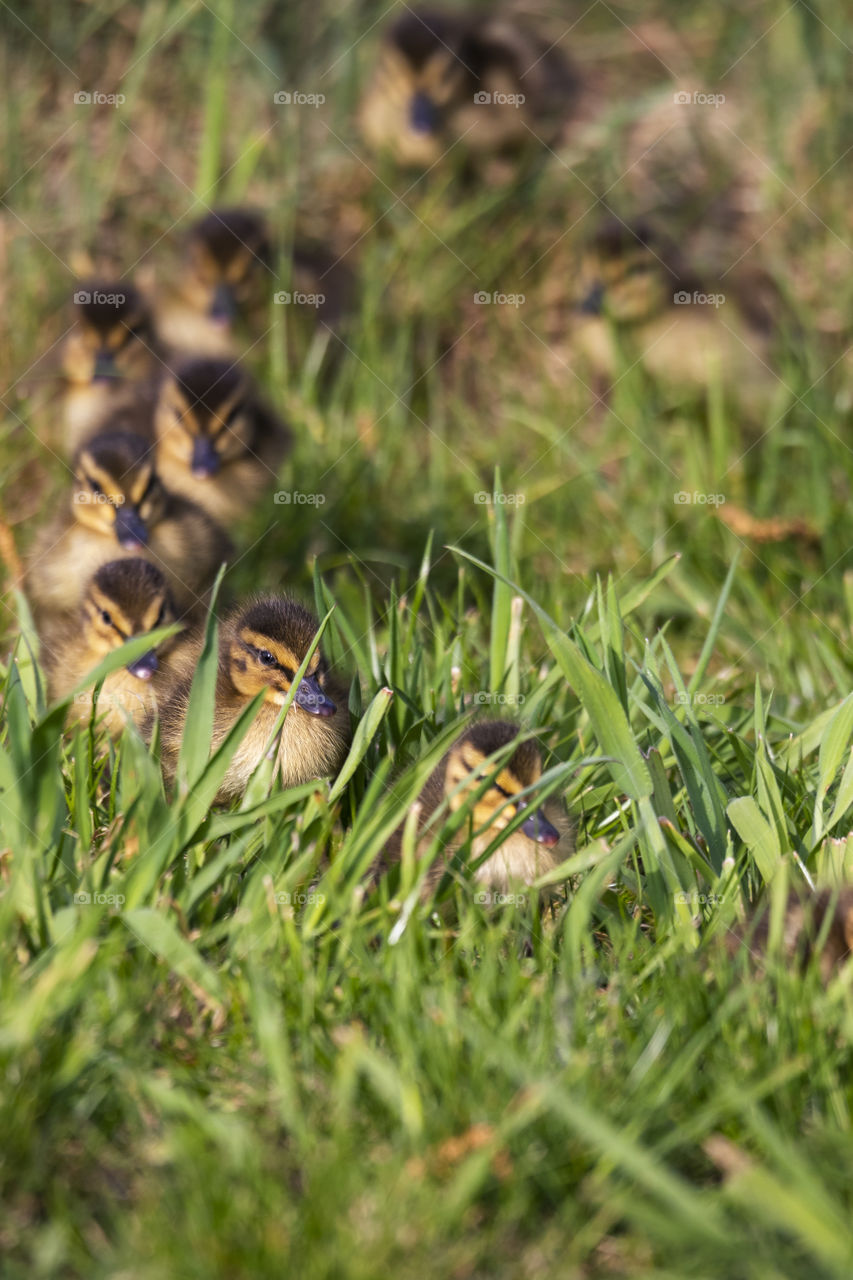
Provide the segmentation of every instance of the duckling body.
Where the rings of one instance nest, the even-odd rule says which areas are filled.
[[[137,557],[111,561],[101,566],[92,577],[76,610],[54,618],[42,635],[42,662],[47,676],[49,696],[55,701],[69,695],[110,652],[130,639],[176,621],[175,610],[164,574],[150,562]],[[127,666],[110,673],[102,683],[95,714],[108,734],[116,738],[130,720],[139,727],[156,711],[158,690],[163,682],[163,662],[175,641],[168,639]],[[69,722],[87,724],[93,712],[94,690],[88,689],[76,695],[69,708]]]
[[[75,324],[62,345],[61,361],[64,378],[63,409],[64,444],[69,456],[74,456],[81,445],[110,414],[135,402],[143,385],[150,382],[161,366],[162,353],[156,340],[151,313],[141,293],[133,286],[122,281],[88,282],[75,293]]]
[[[264,323],[272,289],[272,246],[264,220],[256,211],[244,208],[213,209],[189,229],[180,260],[171,279],[155,290],[155,312],[157,331],[163,342],[171,349],[200,355],[225,356],[235,354],[238,345],[235,330],[241,322],[257,328]]]
[[[473,829],[487,828],[471,840],[471,860],[475,863],[522,808],[531,808],[530,816],[473,873],[476,882],[502,894],[515,885],[530,884],[564,860],[568,853],[563,835],[528,798],[513,800],[518,793],[536,784],[542,773],[540,750],[532,740],[525,741],[498,767],[488,757],[510,746],[519,735],[519,727],[509,722],[498,721],[473,724],[452,746],[426,783],[419,797],[420,808],[418,856],[425,856],[443,819],[431,820],[445,801],[451,814],[471,799],[471,793],[498,769],[492,783],[475,803],[472,812]],[[455,854],[466,842],[469,832],[467,823],[457,832],[428,870],[424,888],[426,897],[434,891]],[[400,859],[402,826],[391,838],[383,854],[380,867],[388,867]]]
[[[373,150],[389,154],[400,165],[428,169],[458,144],[471,156],[511,152],[538,143],[553,144],[577,97],[580,80],[558,47],[509,17],[449,13],[430,9],[407,10],[390,27],[383,41],[372,83],[363,97],[359,120],[364,139]]]
[[[215,705],[213,750],[222,742],[243,710],[262,689],[267,694],[252,725],[230,765],[215,800],[225,804],[242,794],[264,755],[296,671],[312,643],[318,628],[317,620],[303,607],[284,597],[263,597],[236,611],[221,626]],[[345,693],[328,671],[324,656],[316,649],[282,726],[276,753],[276,771],[285,787],[336,773],[345,758],[351,735]],[[163,768],[168,781],[174,778],[188,707],[191,682],[202,640],[199,633],[190,649],[181,655],[182,672],[160,708],[160,737]]]
[[[201,606],[220,564],[229,557],[232,547],[227,535],[205,512],[184,498],[166,492],[156,475],[152,448],[144,439],[126,432],[106,432],[89,440],[80,451],[75,462],[75,485],[68,504],[41,531],[30,555],[25,584],[37,625],[42,626],[51,618],[77,608],[84,585],[102,565],[112,560],[140,556],[154,563],[164,574],[181,615]]]
[[[582,294],[572,333],[573,349],[593,373],[610,383],[633,364],[640,364],[651,377],[677,395],[696,396],[718,383],[752,415],[759,415],[783,389],[770,366],[770,329],[764,317],[750,317],[732,291],[702,289],[671,247],[667,245],[645,223],[630,227],[613,221],[599,231],[581,269]]]
[[[169,490],[193,501],[215,519],[226,525],[251,513],[258,501],[271,489],[291,438],[283,422],[263,403],[238,365],[227,359],[208,357],[179,361],[173,374],[163,381],[155,415],[158,473]]]
[[[791,890],[785,908],[780,940],[781,954],[785,961],[804,967],[815,954],[818,942],[823,934],[818,959],[822,980],[827,983],[853,953],[853,887],[847,886],[835,891],[826,889],[806,898],[795,890]],[[771,920],[770,903],[766,900],[759,905],[746,922],[726,934],[726,948],[731,956],[746,947],[757,962],[764,963],[769,945]]]

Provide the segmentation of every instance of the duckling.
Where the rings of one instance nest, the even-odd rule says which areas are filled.
[[[458,142],[470,156],[515,152],[538,141],[548,146],[555,142],[580,90],[577,74],[557,46],[510,18],[472,13],[462,15],[427,9],[407,10],[390,26],[383,41],[371,86],[365,94],[358,114],[362,135],[372,150],[389,153],[398,164],[427,170]]]
[[[166,576],[176,605],[183,614],[200,606],[220,564],[231,555],[231,542],[218,524],[193,503],[164,489],[155,471],[152,447],[144,438],[116,430],[96,435],[81,448],[75,461],[75,480],[70,502],[49,521],[35,541],[25,577],[25,586],[39,629],[52,617],[77,607],[84,584],[105,562],[138,555],[156,564]]]
[[[193,500],[214,518],[226,524],[247,514],[271,486],[291,440],[287,428],[260,399],[240,366],[225,358],[204,357],[181,361],[163,383],[155,414],[158,474],[171,491]]]
[[[227,803],[241,795],[265,752],[277,718],[298,669],[319,629],[317,619],[299,604],[285,597],[263,596],[234,611],[221,626],[212,746],[216,749],[250,701],[263,690],[266,695],[253,724],[229,766],[216,797],[216,803]],[[337,772],[345,757],[351,736],[345,692],[328,671],[326,660],[318,648],[298,686],[282,727],[277,750],[277,771],[285,788]],[[193,670],[203,642],[200,631],[194,639],[194,655],[188,642],[180,663],[187,668],[162,701],[160,711],[160,738],[163,769],[168,781],[174,778],[187,713]]]
[[[494,775],[489,786],[471,808],[471,818],[476,834],[471,843],[471,860],[477,860],[520,810],[530,810],[524,821],[473,874],[476,882],[503,893],[513,884],[529,884],[564,860],[568,853],[558,850],[563,835],[528,796],[516,800],[519,793],[537,784],[543,769],[538,745],[531,740],[521,742],[511,756],[498,767],[488,758],[513,742],[519,735],[519,725],[503,721],[477,722],[457,739],[425,784],[420,796],[419,855],[426,853],[439,826],[429,821],[446,799],[450,813],[469,803],[472,795],[488,776]],[[467,824],[457,832],[444,853],[431,864],[424,887],[425,897],[435,890],[453,855],[468,840]],[[377,869],[382,869],[400,860],[403,827],[388,841]]]
[[[165,577],[154,564],[137,556],[105,563],[93,575],[76,610],[55,620],[42,635],[42,658],[51,699],[58,700],[72,691],[109,653],[128,640],[176,621],[176,612]],[[156,691],[163,675],[160,665],[175,642],[172,636],[104,679],[97,705],[97,714],[109,736],[118,737],[128,720],[140,726],[156,708]],[[89,690],[77,695],[69,710],[69,721],[87,724],[91,716],[94,691]]]
[[[167,346],[177,351],[224,356],[235,352],[234,326],[237,321],[262,323],[265,308],[272,290],[272,247],[264,219],[254,210],[239,208],[213,209],[190,227],[175,278],[154,297],[157,332]]]
[[[132,285],[119,280],[114,282],[89,281],[81,285],[74,295],[75,323],[62,345],[61,365],[65,380],[63,411],[65,445],[69,456],[73,456],[84,441],[110,412],[136,399],[139,386],[149,380],[160,367],[161,355],[155,336],[151,313],[141,293]]]
[[[770,319],[756,292],[751,308],[736,294],[734,282],[724,291],[704,291],[683,263],[677,250],[644,221],[629,227],[615,219],[599,228],[581,265],[579,311],[573,328],[572,345],[597,375],[610,381],[635,361],[642,364],[647,373],[671,391],[683,396],[702,394],[718,379],[741,407],[758,416],[784,388],[770,367]]]
[[[794,962],[803,969],[814,954],[818,942],[823,934],[819,955],[820,973],[825,984],[853,953],[853,886],[846,886],[838,890],[825,889],[810,897],[805,897],[794,888],[790,891],[785,907],[780,944],[782,957],[789,963]],[[733,956],[745,947],[759,964],[763,964],[770,940],[771,916],[769,900],[764,899],[746,921],[730,932],[725,939],[726,950]]]

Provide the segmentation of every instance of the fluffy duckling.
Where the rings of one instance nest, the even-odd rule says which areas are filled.
[[[189,228],[175,277],[156,299],[157,331],[168,347],[181,351],[212,355],[227,355],[234,352],[234,328],[237,321],[261,323],[272,288],[272,246],[264,219],[255,211],[240,207],[213,209]]]
[[[86,438],[93,433],[108,414],[136,397],[138,386],[154,376],[160,366],[160,353],[155,337],[151,313],[141,293],[125,281],[91,282],[83,283],[74,295],[75,323],[62,345],[61,364],[65,382],[63,405],[65,443],[69,456],[73,456]]]
[[[373,150],[389,153],[400,165],[428,169],[459,141],[470,156],[515,152],[537,142],[553,144],[578,94],[579,82],[575,72],[558,48],[513,19],[480,13],[458,14],[428,9],[406,10],[390,27],[383,40],[373,80],[362,101],[359,118],[363,138]]]
[[[784,961],[804,967],[812,957],[820,939],[819,964],[822,978],[825,984],[853,953],[853,886],[847,886],[836,891],[825,889],[806,899],[796,890],[791,890],[785,908],[780,944]],[[765,899],[745,922],[726,936],[726,948],[732,956],[746,947],[757,962],[763,963],[770,940],[771,914],[769,901]]]
[[[266,691],[259,713],[228,768],[215,801],[225,804],[242,794],[255,768],[259,765],[295,675],[318,630],[318,620],[302,606],[284,597],[270,596],[257,599],[233,613],[221,626],[213,738],[213,749],[220,744],[244,709],[259,692]],[[318,647],[298,687],[282,728],[276,753],[277,771],[285,788],[338,772],[345,757],[351,736],[345,691],[335,682]],[[160,738],[163,767],[167,780],[174,778],[187,713],[192,675],[202,644],[200,633],[195,639],[194,653],[181,654],[182,674],[160,705]]]
[[[679,258],[678,252],[645,222],[630,227],[613,219],[598,229],[581,266],[579,310],[573,329],[573,346],[598,375],[610,381],[635,361],[642,364],[648,374],[664,386],[683,395],[704,394],[718,379],[740,406],[759,414],[782,387],[769,366],[769,316],[756,293],[750,309],[730,286],[728,293],[702,290]]]
[[[109,653],[130,639],[145,634],[177,620],[166,578],[152,562],[136,557],[107,562],[95,572],[76,611],[55,621],[42,636],[42,657],[51,698],[57,700],[71,692]],[[139,727],[156,710],[156,691],[161,679],[160,663],[174,643],[174,638],[168,638],[126,666],[110,674],[102,684],[96,712],[110,736],[117,737],[130,719]],[[93,690],[87,690],[76,697],[69,710],[69,720],[87,724],[92,712]]]
[[[256,503],[272,485],[291,438],[285,426],[260,399],[240,366],[225,358],[206,357],[181,361],[162,384],[155,414],[158,473],[169,490],[195,501],[215,519],[227,524],[250,513]]]
[[[471,860],[478,859],[521,809],[530,811],[524,822],[474,872],[476,882],[501,893],[514,884],[529,884],[559,864],[568,855],[558,849],[562,834],[528,796],[518,799],[519,793],[537,784],[543,769],[538,745],[532,740],[523,741],[499,767],[489,757],[510,745],[519,736],[519,725],[502,721],[477,722],[458,738],[425,784],[418,801],[421,807],[419,829],[423,834],[418,846],[419,855],[427,852],[438,825],[429,821],[446,799],[450,813],[458,811],[489,775],[495,775],[471,811],[474,832],[486,828],[471,841]],[[437,858],[431,865],[424,888],[426,897],[435,889],[455,852],[467,841],[469,830],[465,823],[446,847],[446,856]],[[380,869],[391,865],[400,859],[403,827],[393,835],[382,855]]]
[[[33,547],[24,583],[40,629],[53,616],[76,608],[84,585],[101,565],[116,559],[139,555],[157,565],[167,578],[176,605],[183,614],[200,606],[222,561],[228,558],[232,549],[229,538],[214,520],[192,503],[165,490],[155,472],[153,450],[145,438],[118,431],[96,435],[81,448],[75,461],[74,485],[70,501],[43,529]]]

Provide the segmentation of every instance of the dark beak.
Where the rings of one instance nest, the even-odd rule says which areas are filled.
[[[124,548],[133,548],[146,545],[148,541],[148,530],[143,520],[133,508],[121,506],[116,509],[115,528],[116,538]]]
[[[521,831],[532,840],[548,847],[552,847],[557,844],[560,838],[560,834],[554,826],[546,819],[542,810],[538,809],[532,812],[521,825]],[[517,805],[517,809],[528,806]]]
[[[209,313],[211,319],[219,324],[228,325],[233,321],[236,313],[235,301],[231,287],[220,283],[215,289]]]
[[[106,349],[101,348],[96,352],[93,379],[95,381],[103,381],[115,378],[117,374],[113,353]]]
[[[602,283],[598,282],[593,285],[580,305],[580,311],[585,314],[592,315],[600,315],[603,309],[604,295],[604,289]]]
[[[419,133],[432,133],[436,131],[438,126],[438,113],[435,105],[431,98],[425,93],[418,91],[412,96],[410,107],[410,122],[413,129]]]
[[[310,714],[322,717],[328,717],[334,715],[337,710],[336,704],[326,696],[315,679],[306,675],[300,682],[294,696],[294,701],[297,705]]]
[[[127,669],[132,675],[143,680],[150,680],[159,665],[156,653],[153,649],[144,654],[133,662],[127,665]]]
[[[197,478],[208,478],[216,474],[220,468],[220,458],[208,437],[198,436],[194,443],[191,466],[193,476]]]

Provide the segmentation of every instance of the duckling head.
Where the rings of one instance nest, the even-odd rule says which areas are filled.
[[[464,57],[465,29],[458,19],[439,11],[420,9],[407,11],[391,25],[381,46],[374,85],[366,97],[362,114],[362,123],[368,140],[377,146],[390,148],[402,163],[429,164],[440,155],[439,139],[445,127],[449,113],[458,105],[473,101],[477,81]]]
[[[536,785],[542,774],[541,756],[537,744],[531,740],[523,741],[503,764],[497,766],[487,758],[511,744],[519,735],[519,727],[509,722],[489,721],[474,724],[456,741],[448,754],[444,779],[444,788],[451,811],[455,811],[470,801],[471,795],[490,777],[490,784],[474,804],[472,812],[475,829],[488,828],[490,835],[495,836],[523,809],[528,814],[519,830],[532,841],[551,848],[558,843],[561,834],[546,818],[542,810],[533,806],[529,796],[519,797],[521,792]]]
[[[152,446],[143,438],[128,432],[106,431],[92,438],[81,447],[75,460],[75,484],[72,501],[75,518],[82,525],[97,532],[114,537],[119,545],[129,549],[146,546],[150,530],[162,518],[167,498],[155,472]]]
[[[226,358],[195,358],[181,363],[162,386],[155,417],[159,445],[172,459],[188,469],[196,479],[202,480],[215,476],[223,465],[246,454],[252,443],[252,425],[247,405],[248,385],[239,366]]]
[[[184,296],[193,309],[217,326],[227,330],[239,313],[260,300],[271,269],[272,249],[267,229],[262,217],[250,209],[235,208],[212,210],[191,227],[187,237],[185,255],[180,283]]]
[[[82,603],[84,633],[90,651],[100,660],[113,650],[129,640],[175,621],[175,609],[164,577],[156,566],[140,558],[129,558],[109,562],[98,569],[89,584]],[[158,667],[157,651],[153,648],[126,666],[129,673],[143,681],[149,681]],[[167,647],[168,640],[161,647]]]
[[[225,655],[229,678],[235,690],[249,700],[264,689],[268,703],[282,707],[292,686],[297,671],[313,641],[318,629],[317,619],[300,605],[284,597],[264,597],[253,602],[233,619]],[[327,668],[325,660],[318,647],[295,691],[292,706],[309,715],[325,718],[335,715],[338,708],[327,692]]]
[[[671,254],[658,235],[646,223],[638,222],[629,226],[613,218],[601,226],[593,237],[581,265],[580,280],[580,309],[584,314],[605,316],[615,324],[628,325],[642,323],[661,313],[669,306],[680,287],[679,277],[670,264]]]
[[[150,312],[141,294],[133,285],[120,281],[90,281],[81,283],[74,296],[76,323],[63,344],[62,359],[63,371],[70,381],[79,384],[143,378],[152,370],[155,361],[153,324]]]

